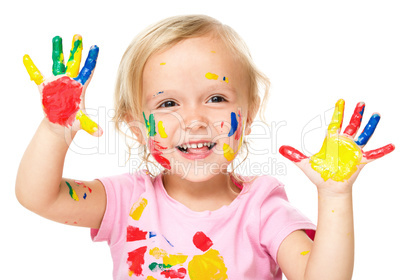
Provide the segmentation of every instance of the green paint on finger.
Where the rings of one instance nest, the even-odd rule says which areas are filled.
[[[62,45],[62,38],[58,36],[55,36],[52,41],[53,46],[52,59],[53,61],[52,72],[55,76],[64,74],[66,70],[64,63],[64,57]]]

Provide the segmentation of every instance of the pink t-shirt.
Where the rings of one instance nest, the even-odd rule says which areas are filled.
[[[107,208],[99,230],[91,230],[93,241],[108,241],[114,264],[113,279],[232,279],[282,279],[282,274],[276,260],[278,248],[285,237],[295,230],[303,229],[313,239],[316,227],[302,214],[289,204],[283,185],[272,176],[261,176],[250,183],[245,183],[241,192],[231,204],[214,211],[194,212],[168,195],[163,186],[161,174],[153,179],[143,171],[132,174],[127,174],[100,179],[105,188],[107,196]]]

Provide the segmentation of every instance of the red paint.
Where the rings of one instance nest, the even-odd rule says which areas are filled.
[[[223,128],[224,122],[222,120],[221,124],[221,128]]]
[[[170,278],[172,279],[177,278],[181,279],[185,278],[187,272],[185,268],[181,267],[183,268],[179,268],[177,271],[172,269],[170,270],[166,270],[160,273],[166,278]]]
[[[194,245],[199,249],[205,252],[206,251],[213,245],[213,243],[210,238],[206,236],[203,232],[199,231],[194,235],[193,240]]]
[[[162,156],[162,152],[159,150],[163,150],[167,149],[167,148],[160,145],[159,142],[151,138],[149,138],[149,148],[152,155],[158,163],[162,165],[163,167],[167,169],[171,169],[170,162],[169,160]]]
[[[141,247],[128,253],[127,263],[129,266],[129,271],[131,271],[135,276],[139,276],[142,275],[142,266],[144,263],[144,255],[148,247],[144,246],[142,247]]]
[[[74,120],[75,114],[79,110],[79,106],[81,101],[82,85],[78,82],[66,76],[60,78],[45,85],[42,91],[42,99],[43,109],[46,115],[50,122],[55,123],[66,126],[71,126]]]
[[[358,103],[352,116],[349,124],[346,128],[344,132],[344,134],[354,137],[357,131],[360,127],[362,120],[365,105],[363,102],[359,102],[361,103]]]
[[[304,159],[309,158],[303,154],[299,151],[290,146],[281,146],[281,147],[279,150],[280,153],[285,157],[290,160],[294,162],[299,162]]]
[[[382,157],[385,155],[391,153],[394,149],[395,151],[395,147],[393,144],[389,144],[385,146],[375,150],[372,150],[367,152],[363,152],[365,157],[369,160],[373,159],[377,159]]]
[[[240,110],[238,110],[238,115],[239,119],[238,121],[239,125],[236,132],[235,133],[235,140],[239,140],[241,136],[242,132],[242,119]]]
[[[74,182],[79,185],[83,185],[84,188],[88,188],[89,192],[92,193],[92,189],[88,187],[83,183],[81,181],[75,180]]]
[[[145,240],[146,238],[147,232],[145,231],[140,230],[138,227],[128,226],[127,228],[127,232],[126,241],[128,242],[140,240]]]

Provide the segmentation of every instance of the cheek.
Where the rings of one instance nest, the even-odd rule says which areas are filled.
[[[228,134],[226,135],[227,139],[224,139],[222,148],[223,152],[223,156],[229,161],[233,161],[241,147],[243,138],[244,122],[240,109],[238,112],[231,112],[230,124],[230,128]]]

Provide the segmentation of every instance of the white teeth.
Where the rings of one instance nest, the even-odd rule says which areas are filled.
[[[197,148],[197,144],[191,144],[190,147],[193,148]]]
[[[189,144],[185,144],[178,146],[181,148],[187,150],[185,149],[191,148],[195,149],[197,148],[201,148],[205,146],[210,147],[214,144],[211,142],[204,142],[206,143],[202,143],[194,144],[196,143]]]
[[[202,148],[204,145],[202,143],[198,143],[198,148]]]
[[[209,141],[208,143],[205,143],[209,148],[211,143]]]
[[[187,146],[185,144],[181,146],[182,148],[187,149]]]

